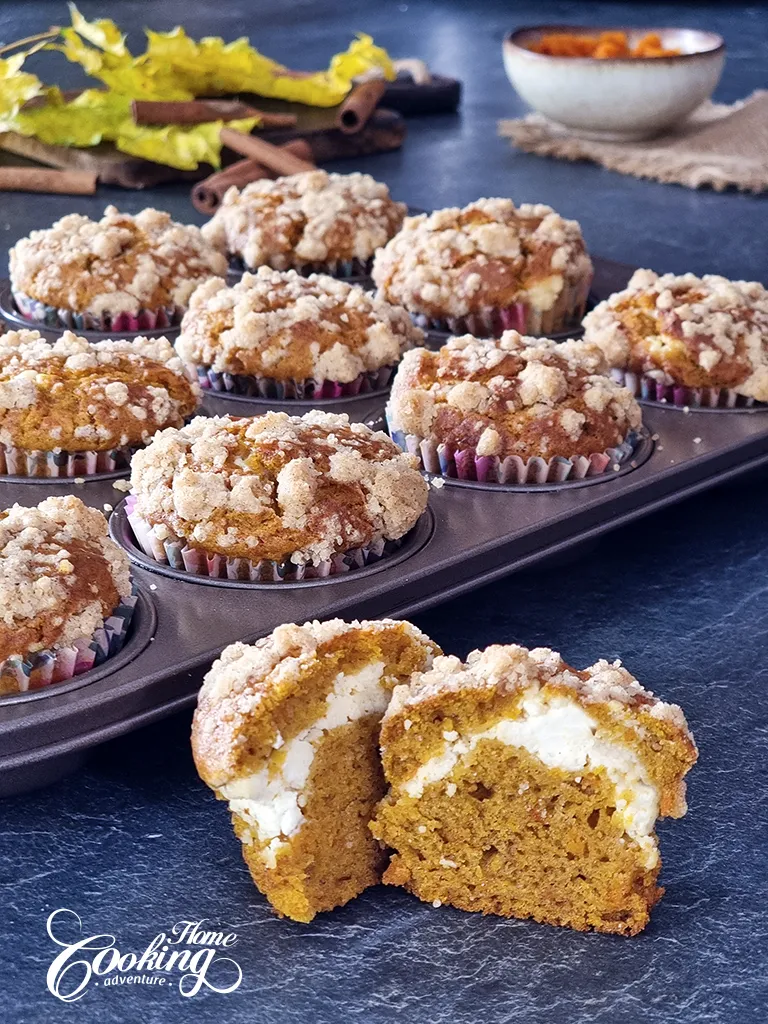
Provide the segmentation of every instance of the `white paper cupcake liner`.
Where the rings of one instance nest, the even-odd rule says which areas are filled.
[[[457,335],[469,334],[482,338],[499,338],[504,331],[512,329],[529,336],[548,336],[568,330],[579,328],[585,313],[592,278],[584,282],[564,287],[553,307],[546,311],[540,311],[521,301],[506,308],[486,307],[465,316],[437,318],[415,313],[412,317],[416,325],[424,329]]]
[[[556,456],[550,459],[535,456],[525,460],[518,456],[511,456],[501,459],[497,456],[478,456],[474,449],[459,449],[451,445],[441,444],[390,427],[389,432],[392,440],[405,451],[418,457],[425,472],[446,478],[479,483],[505,485],[532,485],[550,483],[565,483],[603,475],[621,468],[631,457],[638,443],[638,436],[633,433],[620,445],[589,455]]]
[[[0,662],[0,693],[4,694],[25,692],[41,689],[76,677],[103,663],[118,653],[124,645],[138,599],[135,594],[122,600],[112,614],[87,638],[82,638],[65,647],[44,650],[23,656],[14,655]]]
[[[30,450],[0,444],[0,475],[10,475],[34,478],[76,478],[128,470],[135,447],[121,446],[102,451]]]
[[[638,374],[614,367],[610,372],[612,378],[630,390],[635,397],[643,401],[669,405],[681,408],[717,408],[734,409],[759,408],[764,407],[765,403],[761,403],[752,398],[741,395],[732,389],[720,388],[691,388],[668,381],[662,370],[657,377],[651,374]]]
[[[311,378],[303,379],[292,379],[283,381],[271,378],[234,374],[215,370],[211,367],[199,366],[194,368],[201,388],[218,392],[225,392],[242,396],[283,400],[331,399],[368,394],[384,390],[388,387],[395,370],[395,365],[361,373],[354,381],[344,383]]]
[[[161,539],[147,522],[135,512],[136,497],[130,496],[126,499],[126,515],[138,545],[148,557],[181,573],[225,580],[248,582],[280,583],[314,579],[322,579],[352,571],[375,563],[398,550],[402,544],[402,540],[387,541],[379,540],[370,545],[335,555],[330,559],[316,564],[298,564],[291,561],[290,556],[281,561],[265,559],[255,561],[242,557],[227,556],[189,547],[185,539],[172,535]]]
[[[134,332],[167,328],[178,326],[186,309],[174,305],[155,310],[140,309],[135,315],[123,312],[113,315],[108,312],[101,314],[79,313],[45,304],[18,291],[13,291],[12,296],[19,313],[32,323],[53,327],[67,328],[75,331],[90,330],[105,332]]]

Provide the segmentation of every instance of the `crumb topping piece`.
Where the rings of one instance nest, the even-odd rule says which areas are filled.
[[[310,263],[357,259],[366,260],[400,228],[407,206],[391,200],[388,188],[367,174],[338,174],[315,170],[273,180],[263,179],[249,183],[241,192],[234,186],[226,192],[215,215],[203,228],[204,237],[219,249],[241,257],[249,268],[267,265],[282,270]]]
[[[144,309],[152,311],[170,307],[185,308],[194,288],[211,276],[227,274],[226,258],[204,238],[199,227],[173,222],[169,214],[149,208],[133,216],[108,206],[99,222],[77,213],[65,216],[48,229],[35,231],[15,244],[10,251],[10,272],[12,289],[55,308],[98,315],[124,313],[135,314]]]
[[[732,281],[717,275],[659,275],[649,269],[635,271],[626,288],[600,303],[584,320],[585,339],[603,349],[610,366],[693,388],[704,387],[726,388],[763,402],[768,401],[768,291],[758,282]]]
[[[641,424],[641,411],[631,392],[602,374],[607,365],[598,347],[574,340],[562,343],[522,336],[515,331],[507,331],[497,340],[478,339],[469,335],[451,339],[435,353],[421,347],[406,353],[396,375],[388,407],[388,417],[392,428],[462,450],[474,448],[479,456],[551,457],[594,454],[620,443]]]
[[[422,341],[423,333],[413,324],[407,312],[349,284],[325,275],[301,276],[294,271],[281,272],[262,265],[255,274],[246,273],[234,287],[227,287],[224,281],[214,278],[199,287],[192,296],[175,348],[187,363],[212,367],[218,371],[283,380],[329,380],[345,383],[355,380],[361,373],[397,363],[403,351]]]
[[[547,205],[525,204],[518,207],[509,199],[481,199],[462,209],[450,208],[406,219],[400,232],[376,255],[372,273],[380,293],[391,302],[399,303],[412,312],[434,317],[463,316],[489,308],[506,308],[523,301],[541,313],[552,308],[566,285],[590,280],[593,268],[586,250],[578,222],[564,219]]]
[[[34,508],[17,505],[0,513],[0,662],[12,655],[24,656],[42,650],[67,646],[81,638],[88,638],[131,591],[128,556],[108,537],[106,521],[102,513],[85,505],[79,498],[70,496],[47,498]]]
[[[0,335],[0,443],[33,451],[65,450],[72,451],[98,451],[117,446],[131,446],[147,442],[159,428],[182,425],[199,404],[199,386],[188,379],[182,362],[167,339],[104,340],[92,343],[68,331],[55,341],[47,341],[37,331],[23,330]]]
[[[168,429],[157,434],[150,445],[133,456],[131,480],[138,514],[152,525],[157,537],[178,536],[194,547],[230,556],[318,564],[335,555],[379,541],[402,538],[415,524],[426,507],[428,488],[413,456],[404,454],[385,434],[349,420],[347,416],[312,411],[299,418],[276,412],[253,418],[199,417],[180,430]]]

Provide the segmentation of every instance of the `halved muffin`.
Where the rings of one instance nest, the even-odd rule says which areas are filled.
[[[646,690],[617,662],[600,661],[584,671],[574,670],[550,649],[495,645],[470,654],[465,665],[456,657],[437,657],[432,667],[396,689],[382,725],[381,741],[384,770],[390,789],[371,824],[374,835],[394,851],[384,882],[405,887],[429,903],[610,933],[635,934],[647,925],[651,909],[664,892],[656,883],[661,864],[654,824],[659,816],[681,817],[686,811],[684,776],[696,761],[697,750],[680,707],[663,703]]]
[[[400,232],[376,255],[372,275],[382,297],[405,307],[422,327],[495,338],[508,328],[532,335],[549,335],[578,326],[584,313],[593,271],[577,221],[565,220],[548,206],[524,204],[517,208],[510,199],[480,199],[464,208],[449,208],[406,219]]]

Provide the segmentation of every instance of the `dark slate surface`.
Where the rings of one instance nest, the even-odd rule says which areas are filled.
[[[615,534],[571,564],[510,579],[419,617],[418,624],[453,654],[502,640],[554,646],[577,666],[619,655],[648,687],[683,705],[701,748],[701,761],[690,777],[690,815],[661,825],[666,894],[645,934],[633,940],[590,935],[433,909],[398,891],[378,889],[308,927],[277,921],[250,883],[223,808],[196,779],[188,748],[189,717],[185,714],[103,747],[80,772],[45,791],[5,802],[0,810],[0,1005],[8,1022],[267,1022],[396,1021],[462,1024],[541,1021],[547,1024],[761,1022],[766,1019],[768,804],[765,781],[768,597],[764,513],[768,484],[753,480],[702,496]],[[675,271],[691,270],[767,279],[763,200],[639,182],[583,165],[565,165],[514,153],[494,135],[495,120],[521,109],[503,75],[498,51],[503,32],[519,23],[583,18],[583,5],[571,3],[259,3],[189,5],[168,0],[162,3],[112,3],[108,12],[131,30],[184,23],[193,35],[248,33],[265,51],[295,66],[318,66],[357,29],[366,29],[396,54],[416,54],[467,83],[463,115],[415,122],[405,150],[360,164],[388,182],[398,196],[422,207],[465,202],[483,193],[547,202],[582,221],[591,248],[605,256]],[[109,988],[92,983],[81,999],[68,1006],[46,992],[46,973],[58,949],[46,934],[46,917],[61,907],[81,915],[83,932],[61,918],[56,933],[64,942],[108,932],[123,953],[142,951],[153,937],[184,918],[238,934],[229,951],[244,975],[238,989],[227,995],[206,991],[184,999],[175,985]],[[724,33],[731,53],[717,97],[731,101],[766,83],[760,56],[768,31],[766,8],[724,4],[589,4],[587,17],[596,24],[676,24],[711,28]],[[147,196],[106,191],[94,201],[5,195],[0,202],[4,244],[70,209],[96,211],[109,199],[132,211],[150,202],[192,219],[183,190],[166,187]],[[0,7],[0,39],[16,38],[64,18],[63,4],[26,1]],[[221,988],[231,981],[220,964],[208,977]],[[83,0],[89,17],[108,8]]]

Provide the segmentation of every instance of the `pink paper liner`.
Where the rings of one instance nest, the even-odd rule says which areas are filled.
[[[0,694],[21,693],[44,688],[73,678],[101,664],[119,652],[124,645],[138,598],[135,594],[123,599],[116,609],[101,624],[90,637],[78,639],[66,647],[48,649],[26,655],[14,655],[0,662]]]
[[[605,474],[611,469],[615,472],[630,459],[637,445],[638,437],[632,433],[621,445],[590,455],[557,456],[548,460],[535,456],[525,461],[518,456],[509,456],[502,460],[496,456],[479,456],[474,449],[459,449],[452,445],[438,444],[431,440],[408,434],[389,425],[390,436],[399,447],[419,458],[423,471],[450,479],[501,485],[530,485],[576,481]]]
[[[127,446],[121,446],[101,451],[88,451],[46,450],[34,451],[0,444],[0,475],[10,475],[34,478],[78,478],[128,470],[132,454],[137,449]]]
[[[319,400],[356,396],[384,390],[389,384],[396,368],[392,365],[361,373],[351,382],[341,382],[308,378],[283,381],[265,377],[232,374],[203,366],[195,367],[198,382],[202,389],[259,398],[269,398],[282,401],[315,399]]]
[[[610,372],[612,378],[630,390],[635,397],[647,402],[655,402],[685,409],[690,408],[712,408],[737,409],[760,408],[765,407],[765,403],[758,402],[753,398],[741,395],[732,389],[718,388],[691,388],[673,383],[647,374],[642,375],[618,368],[613,368]],[[659,371],[662,378],[666,376],[663,371]]]
[[[87,312],[79,313],[45,304],[17,291],[13,291],[12,296],[19,313],[31,322],[42,326],[66,328],[77,331],[82,330],[123,333],[169,328],[180,324],[185,311],[181,306],[170,306],[155,310],[140,309],[136,314],[120,313],[113,316],[107,312],[99,315]]]
[[[171,534],[166,538],[160,539],[149,524],[135,512],[136,498],[131,494],[126,500],[126,514],[137,544],[144,553],[155,561],[182,573],[212,578],[254,582],[279,583],[324,578],[352,571],[375,563],[398,549],[402,543],[401,539],[388,541],[378,540],[370,545],[335,555],[329,560],[313,564],[299,564],[291,562],[290,557],[281,562],[267,559],[255,561],[241,557],[233,557],[189,547],[184,539]]]
[[[537,311],[523,301],[506,308],[485,307],[466,316],[435,318],[420,314],[413,314],[413,321],[423,329],[444,332],[454,335],[470,334],[482,338],[500,337],[505,330],[515,330],[524,335],[535,336],[547,336],[570,329],[578,329],[584,316],[592,278],[574,285],[564,287],[553,307],[547,311]]]

